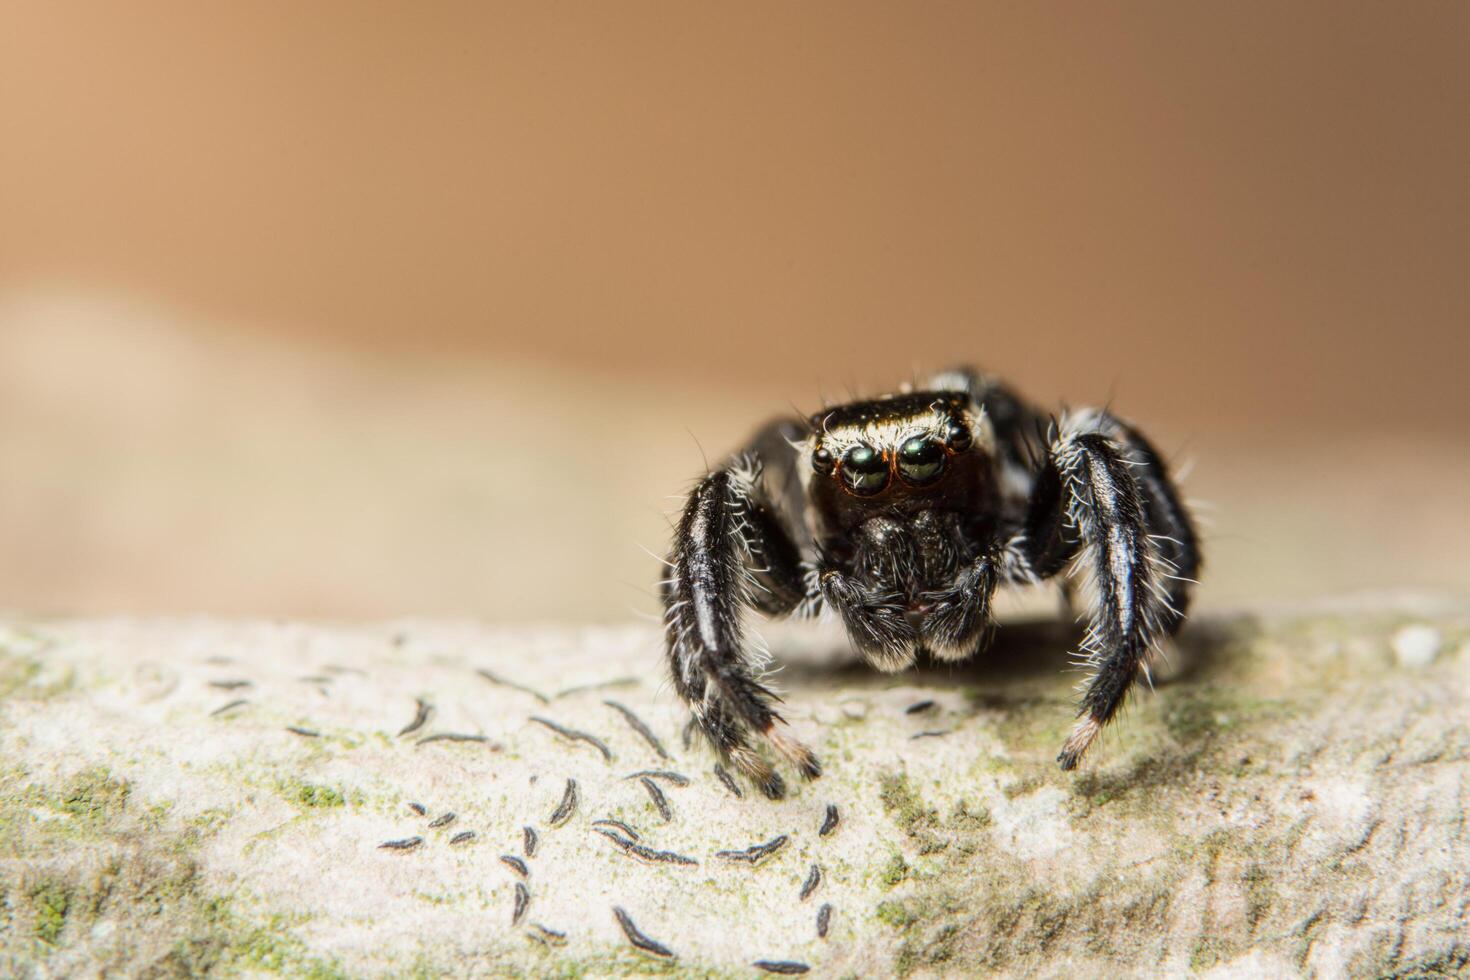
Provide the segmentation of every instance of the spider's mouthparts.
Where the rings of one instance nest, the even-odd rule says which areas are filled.
[[[915,631],[919,631],[922,627],[925,620],[931,613],[934,607],[932,602],[916,599],[910,601],[906,607],[905,618]]]

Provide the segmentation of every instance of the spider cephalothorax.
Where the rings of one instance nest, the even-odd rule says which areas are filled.
[[[981,649],[990,626],[990,599],[998,584],[1032,584],[1076,567],[1092,578],[1092,610],[1083,652],[1092,669],[1075,726],[1057,758],[1064,769],[1073,769],[1100,729],[1115,715],[1157,643],[1181,625],[1200,560],[1193,524],[1159,455],[1139,432],[1108,412],[1084,409],[1049,421],[992,379],[965,370],[936,375],[923,390],[832,407],[805,420],[778,420],[760,431],[749,447],[704,477],[690,495],[679,523],[663,591],[667,640],[674,685],[714,747],[774,799],[784,792],[781,779],[753,748],[752,736],[762,737],[811,779],[821,767],[809,749],[785,733],[760,676],[762,661],[747,646],[740,617],[747,607],[772,616],[836,612],[859,653],[880,670],[897,671],[911,665],[922,650],[941,660],[965,659]]]

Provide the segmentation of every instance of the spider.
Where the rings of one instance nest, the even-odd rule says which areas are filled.
[[[1079,650],[1089,670],[1074,726],[1056,758],[1063,770],[1073,770],[1105,724],[1114,717],[1158,644],[1182,625],[1201,559],[1194,525],[1158,452],[1138,430],[1106,410],[1086,409],[1045,417],[993,377],[962,369],[938,374],[921,389],[831,407],[806,419],[779,419],[759,430],[749,445],[698,481],[682,510],[661,590],[667,649],[674,686],[714,749],[772,800],[784,796],[784,781],[754,747],[760,737],[807,779],[819,777],[822,767],[811,750],[788,733],[761,674],[767,657],[751,648],[741,621],[748,608],[773,618],[835,612],[860,656],[882,672],[902,671],[924,652],[941,661],[960,661],[981,651],[991,632],[991,599],[997,586],[1037,583],[1071,570],[1090,578],[1090,622]]]

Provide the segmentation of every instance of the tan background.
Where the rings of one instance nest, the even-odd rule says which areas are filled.
[[[612,618],[647,609],[671,495],[765,415],[893,383],[960,359],[1000,369],[1045,403],[1110,400],[1193,466],[1189,490],[1213,503],[1207,603],[1403,584],[1470,592],[1465,372],[1470,346],[1470,6],[1456,3],[1086,4],[85,4],[13,2],[0,7],[0,605],[59,610]]]

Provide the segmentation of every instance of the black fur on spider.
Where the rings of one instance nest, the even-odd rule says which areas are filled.
[[[785,793],[782,779],[754,748],[761,737],[808,779],[820,775],[821,765],[811,750],[787,733],[762,676],[764,656],[752,650],[741,623],[747,607],[772,617],[835,612],[860,656],[882,671],[904,670],[924,651],[946,662],[968,658],[980,651],[989,633],[991,597],[998,585],[1036,583],[1073,570],[1091,579],[1090,618],[1081,653],[1089,672],[1075,726],[1057,757],[1062,769],[1073,769],[1103,726],[1113,718],[1159,643],[1181,626],[1201,560],[1195,528],[1160,455],[1134,427],[1106,411],[1091,409],[1045,417],[991,377],[960,369],[935,376],[921,390],[830,407],[806,420],[780,419],[761,430],[748,446],[698,481],[681,514],[663,587],[667,649],[675,688],[716,750],[774,800]]]

